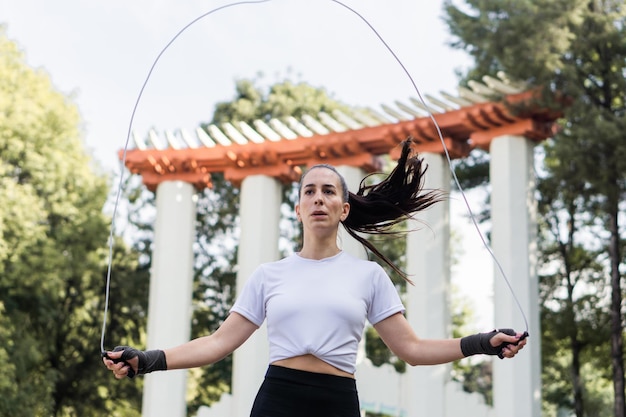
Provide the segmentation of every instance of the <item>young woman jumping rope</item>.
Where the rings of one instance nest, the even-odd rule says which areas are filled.
[[[310,168],[301,179],[296,214],[303,227],[303,244],[301,250],[281,260],[260,265],[249,279],[224,322],[214,333],[165,350],[140,351],[129,347],[118,347],[102,360],[118,379],[151,372],[205,366],[219,361],[239,347],[266,321],[270,348],[269,367],[251,410],[251,417],[360,417],[355,377],[357,350],[365,325],[369,321],[392,352],[412,366],[442,364],[477,354],[498,355],[502,358],[513,358],[526,343],[524,334],[505,329],[453,339],[432,340],[418,338],[404,316],[404,307],[393,284],[383,268],[374,262],[360,259],[342,251],[337,243],[339,225],[343,224],[347,231],[393,268],[407,278],[394,264],[358,233],[377,234],[440,201],[444,196],[436,190],[423,192],[423,178],[426,168],[416,154],[411,156],[411,140],[406,140],[395,170],[377,185],[362,185],[356,194],[349,192],[342,176],[331,165],[317,165]]]

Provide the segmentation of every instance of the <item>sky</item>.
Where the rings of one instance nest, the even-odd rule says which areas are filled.
[[[49,74],[56,88],[72,98],[81,111],[86,148],[105,169],[119,172],[118,152],[125,147],[130,129],[144,138],[151,127],[161,132],[183,128],[191,131],[201,123],[210,121],[215,103],[233,99],[235,80],[260,78],[261,85],[268,85],[286,78],[323,88],[336,99],[351,105],[368,106],[379,110],[382,104],[392,105],[396,100],[407,102],[418,93],[439,96],[440,91],[455,94],[458,78],[455,72],[472,64],[463,52],[451,49],[448,44],[452,39],[442,18],[442,0],[344,0],[340,3],[330,0],[271,0],[257,3],[208,0],[89,0],[0,0],[0,23],[5,25],[8,37],[18,44],[28,64]],[[456,280],[458,285],[479,304],[492,295],[488,254],[466,217],[466,210],[459,200],[452,203],[452,223],[464,237],[464,256],[456,269],[466,276],[477,270],[487,276]],[[407,71],[410,78],[374,31],[380,35]],[[489,312],[478,312],[480,322],[490,321]]]
[[[225,1],[121,0],[98,1],[62,0],[53,2],[42,0],[0,0],[0,21],[6,24],[9,37],[23,49],[28,63],[49,73],[56,87],[73,96],[85,120],[86,144],[107,167],[118,167],[117,150],[124,148],[133,108],[138,105],[131,128],[144,137],[150,127],[159,131],[182,128],[191,129],[210,119],[215,103],[233,99],[235,79],[263,76],[262,81],[269,84],[287,77],[326,89],[333,97],[349,104],[370,106],[379,109],[381,105],[417,96],[410,79],[369,26],[358,16],[340,4],[329,0],[273,0],[261,3],[243,3],[215,10],[229,4]],[[442,90],[454,93],[457,83],[455,70],[469,64],[466,54],[447,47],[445,43],[451,39],[441,18],[442,1],[390,0],[344,0],[344,4],[359,13],[381,36],[405,66],[421,92],[436,95]],[[138,103],[139,93],[150,72],[149,78]],[[188,27],[168,46],[175,36],[190,23]]]

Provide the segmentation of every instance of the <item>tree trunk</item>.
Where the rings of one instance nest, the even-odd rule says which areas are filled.
[[[571,330],[569,335],[572,358],[571,369],[573,393],[575,417],[584,417],[584,402],[583,393],[584,389],[581,377],[581,358],[582,346],[578,338],[577,327],[573,297],[574,287],[571,280],[571,272],[568,265],[567,272],[568,303],[569,303],[567,314],[569,323],[568,324]],[[573,242],[573,235],[570,241]]]
[[[624,373],[623,348],[623,338],[622,334],[623,330],[621,309],[622,299],[621,278],[619,269],[620,261],[620,241],[618,225],[618,214],[617,204],[615,204],[615,210],[610,210],[609,221],[609,228],[611,236],[609,246],[609,250],[611,266],[611,286],[612,290],[611,311],[611,358],[613,374],[614,397],[614,417],[626,417],[625,411],[626,409]]]
[[[574,395],[574,409],[576,417],[584,417],[583,383],[581,379],[581,363],[580,359],[582,347],[576,336],[571,340],[572,358],[572,379]]]

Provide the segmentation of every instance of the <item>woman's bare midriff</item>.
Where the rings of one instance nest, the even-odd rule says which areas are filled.
[[[345,377],[354,378],[354,375],[339,369],[310,354],[306,355],[298,356],[273,362],[272,365],[280,366],[292,369],[302,370],[309,372],[319,373]]]

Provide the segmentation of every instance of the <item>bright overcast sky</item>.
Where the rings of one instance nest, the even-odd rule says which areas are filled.
[[[350,10],[331,0],[272,0],[261,3],[245,3],[215,11],[192,24],[164,52],[154,69],[139,104],[133,123],[134,130],[143,135],[151,126],[160,131],[179,128],[192,129],[209,120],[215,103],[231,99],[234,94],[234,79],[253,78],[261,72],[267,85],[287,77],[326,89],[336,99],[352,105],[364,105],[376,107],[417,96],[410,79],[368,25]],[[29,64],[47,71],[60,90],[75,97],[84,118],[86,143],[105,166],[118,168],[117,150],[123,148],[133,108],[145,79],[156,57],[183,27],[212,10],[230,4],[224,1],[124,0],[91,1],[77,0],[0,0],[0,22],[7,25],[8,36],[22,48]],[[468,58],[461,52],[452,50],[446,44],[451,38],[442,19],[442,0],[347,0],[343,2],[370,22],[402,61],[422,93],[437,94],[442,90],[454,93],[457,83],[455,70],[468,64]]]
[[[158,130],[193,129],[201,123],[209,121],[216,102],[230,100],[234,95],[234,80],[242,78],[254,78],[261,72],[267,85],[286,77],[324,88],[335,98],[348,104],[374,107],[417,96],[410,79],[368,25],[344,6],[330,0],[273,0],[262,3],[233,5],[211,13],[192,24],[164,52],[154,69],[139,104],[132,128],[144,136],[150,127]],[[28,64],[49,73],[56,87],[74,98],[83,116],[86,144],[100,163],[110,170],[118,170],[117,152],[124,147],[132,112],[142,86],[157,56],[181,29],[204,14],[229,3],[221,0],[189,1],[159,0],[0,0],[0,24],[6,24],[8,36],[24,51]],[[455,93],[457,82],[455,70],[469,66],[467,55],[446,46],[451,38],[442,19],[442,0],[343,0],[345,4],[367,19],[403,63],[422,94],[439,95],[440,91]],[[458,268],[463,272],[459,285],[480,294],[479,301],[492,294],[489,277],[490,261],[474,230],[470,228],[464,234],[469,235],[471,243],[464,245],[466,253]],[[475,274],[477,268],[483,279],[463,280]],[[465,209],[459,205],[458,211],[457,224]],[[487,266],[476,266],[476,259],[483,259]]]

